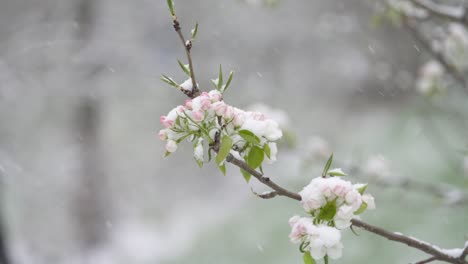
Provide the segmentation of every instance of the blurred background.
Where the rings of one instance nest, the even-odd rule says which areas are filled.
[[[288,218],[303,211],[298,203],[284,198],[262,200],[252,194],[251,189],[259,193],[269,190],[253,181],[247,185],[236,167],[227,166],[228,175],[223,177],[211,163],[200,169],[193,160],[191,146],[182,144],[178,152],[164,159],[164,143],[158,139],[159,117],[186,99],[183,94],[160,81],[160,74],[166,74],[181,83],[185,78],[175,59],[186,60],[164,0],[1,0],[0,8],[0,264],[103,263],[167,264],[178,263],[303,263],[298,247],[289,242]],[[366,222],[416,237],[446,248],[462,247],[468,235],[468,139],[468,97],[462,84],[453,82],[449,74],[447,88],[440,93],[424,93],[415,85],[421,74],[420,67],[431,58],[411,32],[396,23],[374,23],[384,4],[368,0],[303,1],[221,0],[188,1],[180,0],[174,4],[186,36],[197,20],[200,28],[192,51],[198,81],[203,90],[212,90],[210,79],[216,78],[219,64],[236,75],[225,97],[226,102],[242,108],[262,107],[273,116],[280,116],[287,136],[281,145],[277,163],[264,168],[266,174],[285,187],[298,191],[320,173],[331,151],[335,153],[336,165],[351,173],[348,180],[371,183],[368,189],[376,198],[377,209],[362,215]],[[357,237],[348,230],[344,234],[344,257],[335,263],[410,263],[426,258],[424,254],[360,230]],[[447,23],[436,19],[438,31],[443,31]],[[421,26],[422,32],[436,28],[435,23]],[[450,1],[458,5],[468,4],[463,1]]]

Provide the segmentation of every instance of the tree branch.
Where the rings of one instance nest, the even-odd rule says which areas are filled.
[[[428,243],[397,233],[390,232],[381,228],[368,224],[362,221],[357,219],[352,219],[352,225],[359,227],[365,230],[386,238],[390,240],[405,244],[411,247],[418,249],[435,257],[439,260],[451,263],[462,264],[466,264],[467,262],[461,259],[453,257],[443,252],[439,249]]]
[[[276,191],[277,195],[281,196],[285,196],[298,201],[301,201],[301,196],[298,194],[285,189],[274,182],[268,177],[266,177],[261,173],[251,168],[243,161],[235,158],[233,155],[229,154],[226,159],[226,161],[235,165],[238,167],[243,169],[259,180],[262,183],[266,185]]]
[[[201,94],[196,81],[194,70],[191,54],[192,42],[192,40],[186,40],[181,30],[181,28],[180,23],[175,15],[171,18],[173,18],[173,26],[179,37],[185,50],[187,59],[188,61],[190,73],[192,84],[192,89],[191,91],[187,90],[183,90],[183,91],[188,97],[193,98],[194,98]]]
[[[438,260],[436,257],[432,257],[425,259],[421,261],[416,262],[415,264],[424,264],[429,263],[433,261]]]
[[[460,254],[460,259],[465,260],[465,259],[468,255],[468,240],[465,244],[464,250],[463,251],[461,255]]]
[[[454,22],[462,23],[468,26],[468,12],[464,7],[460,7],[448,6],[435,3],[430,0],[409,0],[418,7],[422,8],[431,14],[440,18],[447,19]]]
[[[403,19],[403,23],[405,27],[410,34],[413,39],[417,42],[436,60],[440,63],[451,76],[461,84],[465,93],[468,93],[468,83],[463,74],[459,72],[459,70],[454,65],[447,61],[442,53],[434,50],[417,28],[405,17]]]

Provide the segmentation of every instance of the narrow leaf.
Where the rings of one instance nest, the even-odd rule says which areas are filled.
[[[167,0],[167,4],[169,8],[169,10],[172,16],[175,16],[174,5],[172,0]]]
[[[224,162],[222,165],[218,165],[219,170],[221,171],[224,176],[226,176],[226,166]]]
[[[325,177],[326,176],[331,165],[333,160],[333,153],[332,153],[327,162],[324,168],[322,175],[322,177]]]
[[[242,169],[240,169],[241,172],[243,176],[247,183],[248,183],[251,177],[250,173],[249,173],[246,171]]]
[[[248,130],[240,130],[238,134],[248,142],[254,144],[259,144],[260,142],[260,140],[255,134]]]
[[[190,74],[190,70],[188,66],[183,64],[180,60],[177,60],[179,65],[186,75],[190,77],[191,76]]]
[[[325,255],[324,260],[324,264],[328,264],[329,262],[328,255]]]
[[[267,157],[270,158],[271,150],[267,142],[266,144],[265,142],[264,147],[264,151]]]
[[[328,173],[330,176],[346,176],[347,174],[343,172],[341,168],[336,168],[331,170],[329,170]]]
[[[218,79],[211,79],[211,83],[213,84],[215,88],[221,92],[219,88],[218,87]]]
[[[253,146],[248,155],[247,164],[253,169],[255,169],[259,167],[262,163],[264,159],[264,152],[261,148],[257,146]]]
[[[218,84],[218,88],[221,92],[222,91],[223,83],[223,78],[222,67],[220,63],[219,68]]]
[[[231,71],[230,73],[227,81],[223,88],[223,92],[225,92],[229,86],[233,78],[234,71]]]
[[[222,137],[220,149],[217,156],[216,156],[215,160],[218,165],[227,157],[232,147],[232,139],[228,136],[226,135]]]
[[[366,204],[368,203],[362,202],[361,206],[360,207],[357,211],[354,212],[354,215],[358,215],[362,213],[366,210],[368,205]]]
[[[162,77],[160,79],[166,83],[174,87],[178,88],[179,86],[173,79],[165,75],[162,75]]]
[[[202,168],[203,166],[203,161],[201,161],[194,159],[199,167]]]
[[[198,22],[196,22],[194,29],[191,30],[192,40],[195,39],[198,31]]]
[[[368,184],[355,184],[354,186],[356,189],[361,195],[364,194],[364,193],[368,186]]]
[[[309,251],[305,252],[303,256],[304,264],[316,264],[316,262],[312,257]]]

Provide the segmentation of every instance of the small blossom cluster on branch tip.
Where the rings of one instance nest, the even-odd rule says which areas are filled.
[[[208,142],[210,147],[219,152],[216,161],[218,165],[223,166],[224,160],[230,153],[236,158],[245,160],[254,169],[260,167],[264,160],[270,163],[276,161],[277,148],[276,143],[282,136],[282,132],[277,123],[260,112],[249,112],[224,103],[221,91],[213,90],[209,92],[204,92],[199,96],[186,101],[184,105],[180,105],[171,110],[167,115],[160,117],[160,122],[165,128],[159,131],[160,139],[166,141],[166,148],[167,154],[175,152],[179,143],[186,139],[193,142],[195,160],[201,166],[205,161],[204,143]],[[186,81],[180,86],[189,86],[190,82]],[[208,161],[212,158],[209,150]]]
[[[341,242],[341,230],[348,228],[351,224],[351,220],[368,209],[375,209],[375,204],[373,196],[364,193],[368,184],[354,184],[341,178],[341,176],[347,175],[340,169],[329,170],[332,160],[331,156],[322,175],[314,179],[299,193],[301,197],[301,204],[308,216],[304,217],[294,216],[288,221],[292,229],[290,236],[291,242],[300,244],[300,250],[305,254],[304,259],[320,259],[324,258],[327,262],[329,257],[334,259],[341,258],[343,246]]]

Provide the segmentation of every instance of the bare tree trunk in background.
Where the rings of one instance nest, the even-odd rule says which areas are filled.
[[[9,258],[8,251],[6,232],[6,229],[4,225],[4,219],[3,212],[4,208],[3,204],[5,193],[4,195],[3,177],[1,169],[0,172],[0,264],[10,264],[11,262]]]
[[[99,141],[99,126],[100,122],[99,109],[99,102],[95,99],[88,97],[84,97],[80,103],[77,111],[79,131],[81,138],[81,171],[75,193],[74,210],[76,214],[78,237],[82,253],[88,252],[94,249],[104,242],[106,238],[106,225],[108,213],[107,192],[107,183],[102,164],[102,155]]]
[[[7,241],[6,234],[6,230],[4,224],[3,209],[4,207],[2,203],[4,194],[3,191],[4,187],[3,189],[1,170],[0,173],[0,195],[3,197],[0,197],[0,264],[9,264],[11,263],[9,259],[8,252]]]
[[[80,82],[83,82],[83,88],[88,89],[80,99],[76,112],[78,117],[77,124],[77,129],[81,138],[81,170],[74,194],[74,205],[73,209],[76,217],[76,226],[81,254],[84,257],[104,243],[107,238],[107,233],[106,224],[108,220],[109,211],[109,196],[106,176],[104,170],[100,141],[100,105],[98,100],[89,95],[92,89],[99,89],[95,84],[103,66],[98,63],[94,63],[86,62],[79,66],[79,72],[83,74],[79,77]],[[95,19],[95,6],[98,0],[80,0],[75,7],[77,11],[76,16],[76,20],[79,26],[76,36],[77,43],[74,52],[79,52],[90,43],[92,36]]]

